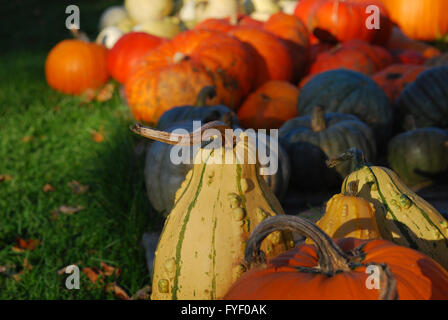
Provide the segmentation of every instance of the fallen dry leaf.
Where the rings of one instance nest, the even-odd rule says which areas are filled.
[[[0,174],[0,182],[12,180],[13,178],[13,177],[7,174]]]
[[[101,127],[98,131],[93,130],[92,133],[92,138],[96,143],[100,143],[104,141],[104,139],[103,128]]]
[[[20,140],[23,142],[29,142],[35,138],[32,136],[25,136]]]
[[[17,245],[12,247],[12,250],[15,252],[23,252],[27,250],[30,251],[32,251],[41,243],[40,240],[36,239],[29,239],[27,240],[20,238],[17,241]]]
[[[83,185],[78,182],[79,181],[74,180],[70,182],[68,182],[68,185],[72,190],[74,194],[83,194],[88,191],[89,187],[88,185]]]
[[[64,205],[63,205],[57,210],[62,213],[72,215],[70,214],[74,214],[86,208],[81,206],[72,207]]]
[[[129,300],[131,299],[127,292],[122,288],[119,286],[114,282],[106,285],[105,290],[108,292],[113,292],[115,296],[121,299],[125,300]]]
[[[87,276],[92,283],[96,283],[97,279],[98,281],[99,273],[97,271],[92,268],[86,267],[84,268],[83,269],[83,273],[87,275]]]
[[[150,299],[151,287],[152,286],[148,285],[144,287],[136,292],[131,298],[133,300],[148,300]]]
[[[108,83],[99,90],[96,96],[96,100],[99,102],[104,102],[109,100],[112,98],[115,87],[116,86],[112,83]]]
[[[104,275],[107,276],[112,276],[115,272],[115,275],[119,276],[121,272],[121,270],[118,266],[117,268],[109,265],[104,262],[101,261],[100,264],[101,267],[104,271]]]
[[[43,187],[42,191],[46,193],[50,192],[53,192],[55,189],[52,185],[48,184],[45,184]]]
[[[17,281],[20,281],[22,279],[23,271],[23,270],[18,273],[12,275],[12,278]]]
[[[95,99],[96,95],[96,91],[94,89],[90,89],[90,88],[86,90],[81,94],[81,97],[82,101],[87,103],[93,101]]]

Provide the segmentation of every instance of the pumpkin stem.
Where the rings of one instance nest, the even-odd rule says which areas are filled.
[[[90,40],[87,35],[83,32],[80,32],[79,29],[74,28],[70,28],[70,31],[73,36],[75,39],[87,42],[90,42]]]
[[[216,95],[216,90],[215,86],[204,86],[200,91],[197,97],[196,101],[194,105],[196,107],[202,107],[206,106],[206,100],[214,98]]]
[[[361,168],[367,164],[362,151],[355,147],[337,156],[326,161],[327,167],[332,168],[344,161],[350,160],[354,161],[355,165],[355,169],[357,169]]]
[[[213,121],[208,123],[207,123],[200,128],[196,130],[189,134],[177,134],[151,128],[138,123],[131,126],[130,130],[139,135],[143,137],[162,142],[174,145],[183,146],[193,146],[197,141],[201,143],[208,139],[209,140],[213,139],[212,136],[207,135],[207,131],[203,137],[202,131],[206,131],[208,129],[215,129],[219,131],[223,139],[226,137],[225,132],[226,129],[232,129],[227,125],[220,121]]]
[[[375,265],[379,267],[381,271],[380,276],[380,289],[379,300],[398,300],[398,294],[396,286],[396,280],[393,274],[388,266],[384,264],[378,264],[380,265]]]
[[[314,224],[302,218],[284,215],[277,216],[269,217],[258,225],[253,232],[246,244],[245,255],[245,260],[249,267],[252,264],[261,264],[265,263],[265,256],[260,250],[261,243],[271,233],[278,230],[284,231],[297,232],[313,241],[316,244],[319,263],[318,271],[331,276],[341,271],[350,271],[350,257],[340,249],[338,245],[324,232]]]
[[[316,106],[313,111],[311,122],[311,125],[313,132],[318,132],[323,131],[327,129],[324,109],[320,106]]]

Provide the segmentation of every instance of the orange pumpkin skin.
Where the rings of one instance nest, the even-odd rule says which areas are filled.
[[[372,75],[372,79],[382,88],[393,104],[399,96],[402,91],[407,85],[416,80],[417,76],[428,68],[426,66],[403,64],[394,64],[379,72]]]
[[[152,124],[156,122],[162,113],[178,105],[194,104],[200,90],[205,86],[215,85],[217,93],[217,97],[208,103],[216,104],[221,103],[236,109],[240,105],[242,100],[249,92],[253,86],[254,66],[247,46],[238,40],[220,32],[201,30],[193,30],[182,33],[171,41],[161,45],[146,56],[141,67],[130,77],[126,84],[126,96],[131,110],[136,119]]]
[[[199,30],[207,30],[225,32],[225,33],[231,31],[234,27],[239,26],[256,27],[263,28],[263,22],[255,20],[250,17],[245,15],[239,14],[237,18],[237,22],[235,26],[231,23],[230,18],[209,18],[202,21],[195,26],[194,29]]]
[[[448,10],[448,1],[444,0],[381,0],[387,8],[390,13],[392,20],[397,23],[406,35],[412,39],[428,41],[432,41],[443,36],[448,33],[448,18],[447,14]]]
[[[356,39],[371,42],[375,42],[384,43],[390,35],[391,24],[389,20],[387,11],[381,2],[373,0],[349,0],[345,1],[339,0],[301,0],[298,4],[295,10],[294,14],[303,20],[310,31],[319,36],[319,39],[336,40],[343,42]],[[366,12],[366,7],[371,4],[377,5],[380,9],[380,29],[367,29],[365,23],[369,16]]]
[[[155,48],[166,40],[162,38],[143,32],[131,32],[121,37],[112,48],[109,50],[107,58],[107,67],[110,74],[114,79],[123,84],[124,84],[132,72],[136,69],[143,58],[148,52]]]
[[[310,44],[309,41],[309,33],[306,26],[304,24],[298,17],[281,12],[273,14],[264,25],[263,28],[282,39],[289,49],[293,66],[293,82],[297,82],[304,73],[308,56],[308,52]]]
[[[361,248],[363,255],[362,266],[348,272],[341,272],[331,276],[319,273],[301,272],[300,267],[316,268],[318,259],[315,245],[299,245],[268,261],[266,268],[254,268],[243,274],[227,293],[224,299],[231,300],[356,300],[374,300],[378,299],[378,290],[366,288],[367,275],[365,264],[370,262],[379,263],[385,263],[390,269],[396,279],[398,296],[399,300],[443,300],[448,299],[448,272],[436,262],[422,253],[384,240],[373,240],[369,241],[352,238],[344,238],[336,241],[340,248],[347,253],[357,248]]]
[[[363,41],[357,40],[353,40],[338,45],[328,51],[324,52],[317,56],[316,60],[311,67],[310,74],[315,74],[334,69],[344,68],[364,73],[365,74],[370,75],[384,68],[393,63],[394,59],[392,55],[386,50],[381,47],[373,45]]]
[[[282,81],[268,81],[254,92],[248,96],[238,111],[237,115],[244,128],[265,129],[278,129],[286,121],[297,116],[297,102],[299,93],[299,89],[288,82]]]
[[[109,77],[106,64],[107,50],[104,46],[79,40],[70,39],[64,40],[57,44],[50,52],[47,57],[45,65],[45,73],[47,82],[52,89],[68,94],[79,94],[88,89],[96,89],[105,83]]]
[[[263,59],[266,65],[268,74],[268,78],[264,79],[258,74],[258,80],[262,83],[268,80],[278,80],[291,81],[293,74],[293,65],[288,47],[279,38],[272,34],[259,28],[247,27],[235,27],[230,32],[231,35],[251,45],[259,54]]]

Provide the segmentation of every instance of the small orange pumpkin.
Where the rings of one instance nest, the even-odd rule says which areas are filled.
[[[107,81],[109,77],[107,70],[106,57],[107,59],[107,48],[102,45],[78,39],[68,39],[60,42],[54,47],[50,51],[46,59],[45,66],[45,73],[47,82],[50,87],[58,91],[68,94],[79,94],[88,89],[97,89]]]
[[[277,216],[267,218],[255,228],[246,244],[245,255],[246,267],[251,267],[232,286],[223,299],[232,300],[369,300],[384,299],[423,300],[448,300],[448,272],[439,264],[423,253],[381,239],[371,240],[363,240],[352,238],[346,238],[334,241],[319,228],[307,220],[294,216]],[[289,250],[266,262],[260,254],[260,244],[267,237],[275,239],[276,233],[281,231],[297,232],[313,241],[315,245],[300,244]],[[368,288],[369,276],[373,271],[378,275],[377,282],[378,287]]]
[[[297,116],[297,102],[299,93],[299,89],[290,83],[285,81],[277,81],[273,80],[265,83],[255,91],[248,96],[238,111],[238,117],[241,123],[245,128],[264,129],[278,129],[286,121]]]
[[[322,229],[332,238],[346,238],[353,237],[359,239],[376,239],[380,238],[380,233],[376,222],[375,211],[373,204],[360,197],[356,196],[358,185],[353,182],[350,186],[348,194],[335,194],[327,203],[325,213],[320,220],[315,224]]]

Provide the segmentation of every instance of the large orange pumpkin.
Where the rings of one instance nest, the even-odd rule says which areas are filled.
[[[257,75],[259,84],[260,84],[268,80],[278,80],[291,81],[293,74],[293,65],[289,49],[285,43],[280,38],[269,32],[259,28],[238,26],[234,28],[230,31],[230,34],[244,42],[250,44],[259,54],[263,59],[267,68],[267,79],[262,75]]]
[[[266,82],[254,92],[249,95],[238,111],[238,117],[244,128],[265,129],[278,129],[286,121],[297,116],[297,106],[299,91],[297,87],[286,81],[277,81],[276,80]]]
[[[220,32],[204,30],[192,30],[180,34],[171,41],[163,44],[149,53],[144,59],[142,65],[128,80],[126,84],[126,96],[131,110],[136,119],[149,123],[155,123],[164,112],[175,106],[193,104],[200,90],[205,86],[215,85],[217,93],[216,98],[209,103],[217,104],[221,103],[235,109],[239,106],[242,100],[252,89],[255,74],[253,60],[247,45],[232,37]]]
[[[358,40],[353,40],[338,45],[328,51],[324,52],[317,56],[316,60],[311,67],[310,74],[320,73],[326,71],[340,68],[344,68],[360,72],[369,75],[383,69],[394,62],[394,57],[386,50],[380,46],[372,45],[366,42]]]
[[[376,0],[300,0],[296,8],[294,14],[303,20],[310,30],[316,36],[321,39],[330,40],[346,41],[355,39],[362,40],[369,42],[380,42],[384,43],[388,38],[391,29],[391,25],[388,17],[388,13],[382,3]],[[366,22],[370,15],[365,9],[371,4],[376,5],[380,10],[380,29],[367,29]],[[312,42],[315,43],[315,37]]]
[[[301,78],[305,70],[306,64],[308,58],[309,40],[309,33],[307,28],[304,24],[298,17],[281,12],[273,14],[266,22],[263,26],[264,29],[274,34],[283,40],[288,47],[292,58],[293,70],[293,81],[296,82]]]
[[[79,94],[88,89],[97,89],[106,82],[109,77],[106,65],[107,49],[102,45],[81,40],[75,39],[68,39],[60,42],[51,50],[47,57],[45,64],[45,73],[47,82],[52,89],[68,94]]]
[[[444,0],[381,0],[387,8],[390,13],[391,19],[398,24],[406,35],[412,39],[430,41],[440,38],[448,33],[448,1]]]
[[[393,104],[402,91],[407,85],[416,80],[416,79],[421,73],[427,69],[427,67],[418,65],[402,64],[394,64],[379,72],[372,75],[372,79],[384,90],[387,95]]]
[[[108,53],[107,60],[107,67],[109,72],[114,79],[123,84],[124,84],[130,75],[139,64],[147,53],[161,44],[165,39],[143,32],[131,32],[126,34],[119,39]]]
[[[334,241],[320,229],[309,221],[293,216],[278,216],[269,218],[260,223],[252,233],[246,245],[245,257],[247,266],[252,264],[252,268],[240,277],[227,293],[224,299],[235,300],[319,300],[396,299],[411,300],[448,299],[448,272],[439,264],[423,253],[383,240],[363,240],[352,238],[346,238]],[[315,245],[301,244],[266,262],[260,255],[259,250],[262,240],[268,236],[273,238],[280,230],[295,231],[312,240]],[[368,278],[373,271],[372,277]],[[377,280],[375,285],[375,275]]]

